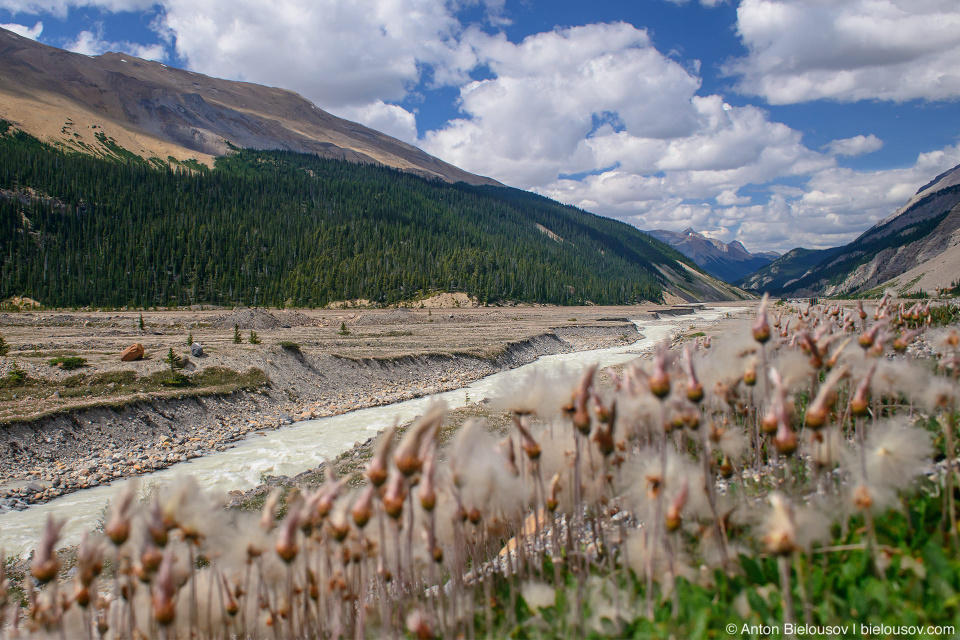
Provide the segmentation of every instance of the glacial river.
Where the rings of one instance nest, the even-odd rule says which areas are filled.
[[[358,410],[345,414],[300,422],[262,434],[252,434],[232,448],[171,466],[163,470],[137,477],[142,487],[170,481],[191,474],[201,487],[225,491],[250,489],[258,485],[263,475],[294,475],[313,468],[387,428],[396,420],[404,423],[420,416],[435,398],[443,399],[452,409],[495,396],[499,390],[521,381],[536,370],[557,371],[563,369],[576,371],[593,364],[608,366],[624,363],[651,349],[680,330],[702,325],[744,311],[743,307],[708,307],[693,314],[653,320],[635,320],[642,338],[630,345],[542,357],[532,363],[485,377],[461,389],[384,406]],[[0,547],[8,554],[25,554],[33,547],[50,513],[58,519],[68,519],[61,536],[61,546],[77,545],[83,531],[95,528],[108,502],[131,480],[126,479],[72,493],[19,512],[13,511],[0,515]]]

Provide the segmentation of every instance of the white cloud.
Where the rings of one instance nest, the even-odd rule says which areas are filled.
[[[100,55],[109,51],[127,53],[133,56],[147,60],[160,61],[167,59],[167,53],[163,45],[158,44],[150,45],[144,45],[128,42],[113,42],[104,40],[102,27],[98,24],[96,32],[84,30],[79,33],[74,41],[67,43],[64,48],[73,52],[91,56]]]
[[[399,106],[386,104],[382,100],[359,107],[344,107],[336,110],[337,116],[356,122],[360,122],[376,130],[399,139],[410,144],[416,144],[418,135],[415,115]]]
[[[502,37],[470,36],[471,45],[494,77],[462,86],[460,104],[464,116],[424,136],[422,144],[428,151],[469,170],[646,228],[707,229],[717,237],[734,240],[742,222],[765,215],[749,196],[737,193],[746,185],[761,185],[787,177],[799,178],[836,167],[836,158],[805,147],[801,133],[771,120],[764,110],[751,106],[734,107],[716,95],[698,96],[699,78],[652,47],[646,33],[623,23],[566,29],[534,35],[515,45]]]
[[[615,135],[618,128],[655,141],[686,135],[697,129],[698,114],[691,102],[700,80],[652,47],[646,32],[622,23],[585,26],[537,34],[516,45],[501,35],[492,37],[473,31],[465,38],[495,77],[462,85],[459,104],[465,117],[451,121],[440,130],[428,132],[422,143],[425,149],[463,167],[524,187],[542,185],[562,174],[597,170],[598,155],[590,146],[590,141]]]
[[[749,52],[747,56],[728,65],[727,72],[741,76],[737,87],[741,92],[761,96],[772,104],[789,104],[820,99],[847,101],[874,99],[902,102],[915,99],[946,100],[960,97],[960,68],[956,63],[960,53],[960,4],[952,0],[742,0],[738,9],[737,31]]]
[[[752,198],[748,196],[740,196],[733,190],[724,190],[715,199],[718,204],[722,206],[745,205],[751,204]]]
[[[176,48],[192,70],[218,77],[235,78],[268,85],[293,88],[323,108],[360,107],[402,100],[421,79],[424,65],[436,66],[454,78],[460,64],[474,65],[473,57],[462,50],[454,37],[460,26],[442,0],[375,0],[359,3],[352,0],[286,0],[276,3],[265,3],[260,0],[165,0],[161,25],[175,36]]]
[[[700,4],[705,7],[715,7],[722,3],[726,3],[728,0],[700,0]],[[688,4],[691,0],[666,0],[672,4],[683,5]]]
[[[913,194],[936,175],[960,164],[960,144],[919,155],[911,167],[892,170],[858,171],[833,165],[814,171],[801,187],[772,187],[767,202],[753,204],[734,200],[733,194],[724,191],[714,199],[718,206],[703,202],[688,202],[681,184],[691,176],[668,174],[659,179],[611,171],[579,181],[560,180],[541,191],[554,198],[623,220],[644,229],[664,228],[678,231],[688,226],[698,230],[712,230],[712,237],[740,241],[751,250],[775,250],[783,252],[797,246],[824,248],[847,243],[906,203]]]
[[[110,12],[127,11],[147,11],[155,4],[155,0],[0,0],[0,9],[5,9],[14,14],[22,13],[33,14],[48,13],[60,19],[66,18],[70,9],[75,8],[94,7],[103,9]]]
[[[867,136],[861,135],[843,139],[836,139],[825,145],[825,148],[830,155],[839,156],[854,157],[878,151],[883,145],[883,141],[872,134]]]
[[[43,23],[39,21],[32,27],[27,27],[27,26],[15,23],[0,24],[0,28],[6,29],[23,37],[33,40],[37,40],[43,29]]]
[[[489,23],[506,24],[504,0],[397,0],[282,0],[270,3],[249,0],[0,0],[0,7],[15,12],[48,12],[64,19],[71,8],[96,7],[109,11],[134,11],[158,8],[160,13],[152,25],[166,42],[175,48],[190,69],[209,75],[292,89],[324,108],[345,117],[352,117],[408,141],[416,139],[414,114],[388,103],[402,101],[421,82],[426,71],[434,85],[459,84],[467,80],[466,72],[477,64],[471,48],[460,43],[457,37],[463,29],[452,12],[465,5],[483,5]],[[164,56],[163,48],[105,42],[102,32],[84,31],[67,48],[91,55],[115,48],[152,60]]]

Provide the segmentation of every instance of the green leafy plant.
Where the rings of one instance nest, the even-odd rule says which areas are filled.
[[[87,359],[79,356],[61,356],[49,360],[48,363],[50,367],[57,366],[64,370],[70,371],[87,366]]]

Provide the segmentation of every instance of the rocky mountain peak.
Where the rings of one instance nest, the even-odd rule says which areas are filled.
[[[706,237],[689,226],[680,233],[663,230],[656,230],[647,232],[670,245],[691,259],[708,273],[725,281],[731,282],[750,274],[768,264],[777,257],[777,254],[751,254],[740,242],[735,240],[728,244],[716,239]]]

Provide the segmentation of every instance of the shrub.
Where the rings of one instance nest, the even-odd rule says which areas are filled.
[[[30,380],[28,375],[14,360],[12,367],[4,377],[0,381],[0,387],[5,388],[13,388],[25,385]]]
[[[61,356],[48,361],[49,366],[59,366],[62,370],[70,371],[87,366],[87,362],[86,358],[75,356]]]

